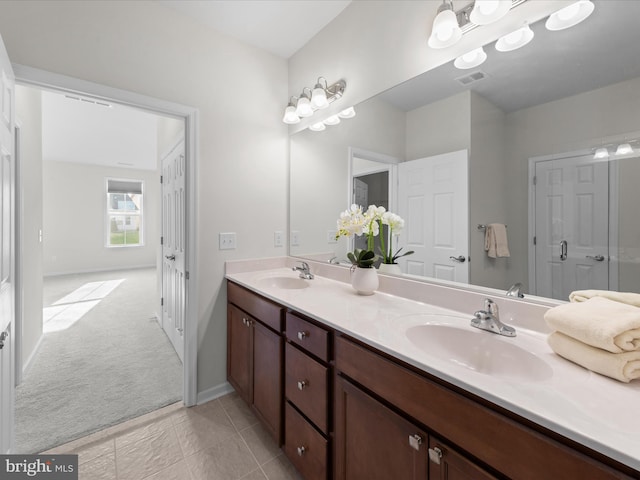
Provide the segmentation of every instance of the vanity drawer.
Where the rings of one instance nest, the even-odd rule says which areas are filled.
[[[326,439],[319,433],[290,405],[286,402],[285,407],[285,441],[284,450],[286,455],[305,480],[327,480],[327,463],[328,443]]]
[[[286,335],[289,340],[327,363],[329,359],[329,331],[309,322],[290,312],[286,313]]]
[[[283,332],[282,307],[232,282],[227,282],[227,297],[229,302],[234,304],[269,327],[278,332]]]
[[[286,344],[285,355],[285,396],[322,431],[327,433],[328,421],[327,395],[328,389],[328,369],[290,344]]]

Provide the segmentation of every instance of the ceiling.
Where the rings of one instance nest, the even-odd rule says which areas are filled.
[[[175,0],[155,0],[160,4],[186,15],[205,25],[256,47],[266,50],[286,59],[290,57],[345,9],[352,0]]]

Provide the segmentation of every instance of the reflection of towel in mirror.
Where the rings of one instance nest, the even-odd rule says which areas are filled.
[[[621,292],[602,290],[581,290],[572,292],[569,297],[570,302],[583,302],[593,297],[602,297],[619,302],[624,303],[638,307],[640,307],[640,294],[628,292]]]
[[[640,308],[614,301],[601,297],[594,297],[583,302],[577,303],[568,303],[550,309],[545,313],[544,318],[549,327],[587,344],[614,353],[620,353],[624,351],[640,351]]]
[[[548,337],[548,343],[554,352],[563,357],[592,371],[605,375],[623,382],[629,382],[640,377],[640,351],[627,352],[621,353],[611,353],[604,350],[587,345],[559,332],[555,332]]]
[[[507,238],[506,227],[504,224],[493,223],[486,226],[485,235],[485,250],[490,258],[505,257],[509,257],[510,255]]]

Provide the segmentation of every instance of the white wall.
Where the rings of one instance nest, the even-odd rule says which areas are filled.
[[[0,5],[0,31],[12,61],[50,71],[198,108],[200,122],[198,176],[198,214],[195,219],[198,265],[198,390],[202,392],[226,382],[226,295],[224,285],[224,260],[231,259],[284,255],[286,250],[273,247],[273,230],[287,230],[287,128],[280,120],[287,97],[287,65],[285,60],[211,30],[154,2],[140,1],[115,2],[111,1],[2,1]],[[236,231],[238,249],[231,251],[218,251],[218,232]]]
[[[42,336],[43,330],[43,247],[39,237],[43,227],[43,197],[42,140],[41,91],[17,85],[16,90],[16,116],[21,128],[20,133],[20,154],[19,158],[22,181],[22,190],[20,194],[22,209],[20,216],[22,223],[22,241],[20,247],[22,251],[22,275],[23,289],[21,303],[23,320],[22,327],[22,362],[26,367]]]
[[[159,172],[153,171],[107,167],[70,162],[44,161],[43,165],[44,239],[43,271],[45,276],[50,275],[155,266],[159,237],[160,197]],[[105,217],[106,205],[106,178],[140,180],[144,182],[143,215],[143,229],[144,245],[137,247],[106,247],[107,226]]]

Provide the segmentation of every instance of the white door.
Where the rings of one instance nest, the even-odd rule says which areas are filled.
[[[11,450],[13,443],[15,385],[14,349],[15,301],[15,245],[14,241],[15,209],[14,197],[15,185],[14,134],[15,120],[14,112],[15,100],[15,80],[8,54],[0,36],[0,237],[0,435],[0,453],[6,454]]]
[[[173,345],[181,361],[183,360],[184,346],[184,328],[186,283],[185,262],[185,165],[184,143],[180,143],[162,162],[162,192],[163,204],[162,237],[163,241],[162,248],[162,290],[163,294],[162,305],[162,327]]]
[[[586,289],[608,289],[609,265],[608,234],[608,162],[594,162],[592,156],[585,156],[537,162],[535,168],[535,231],[536,243],[535,247],[536,295],[567,300],[571,291]]]
[[[405,229],[399,237],[399,246],[404,246],[404,251],[413,250],[414,254],[400,259],[402,271],[406,273],[446,280],[468,283],[468,184],[467,151],[463,150],[401,163],[398,166],[398,213],[405,221]]]

